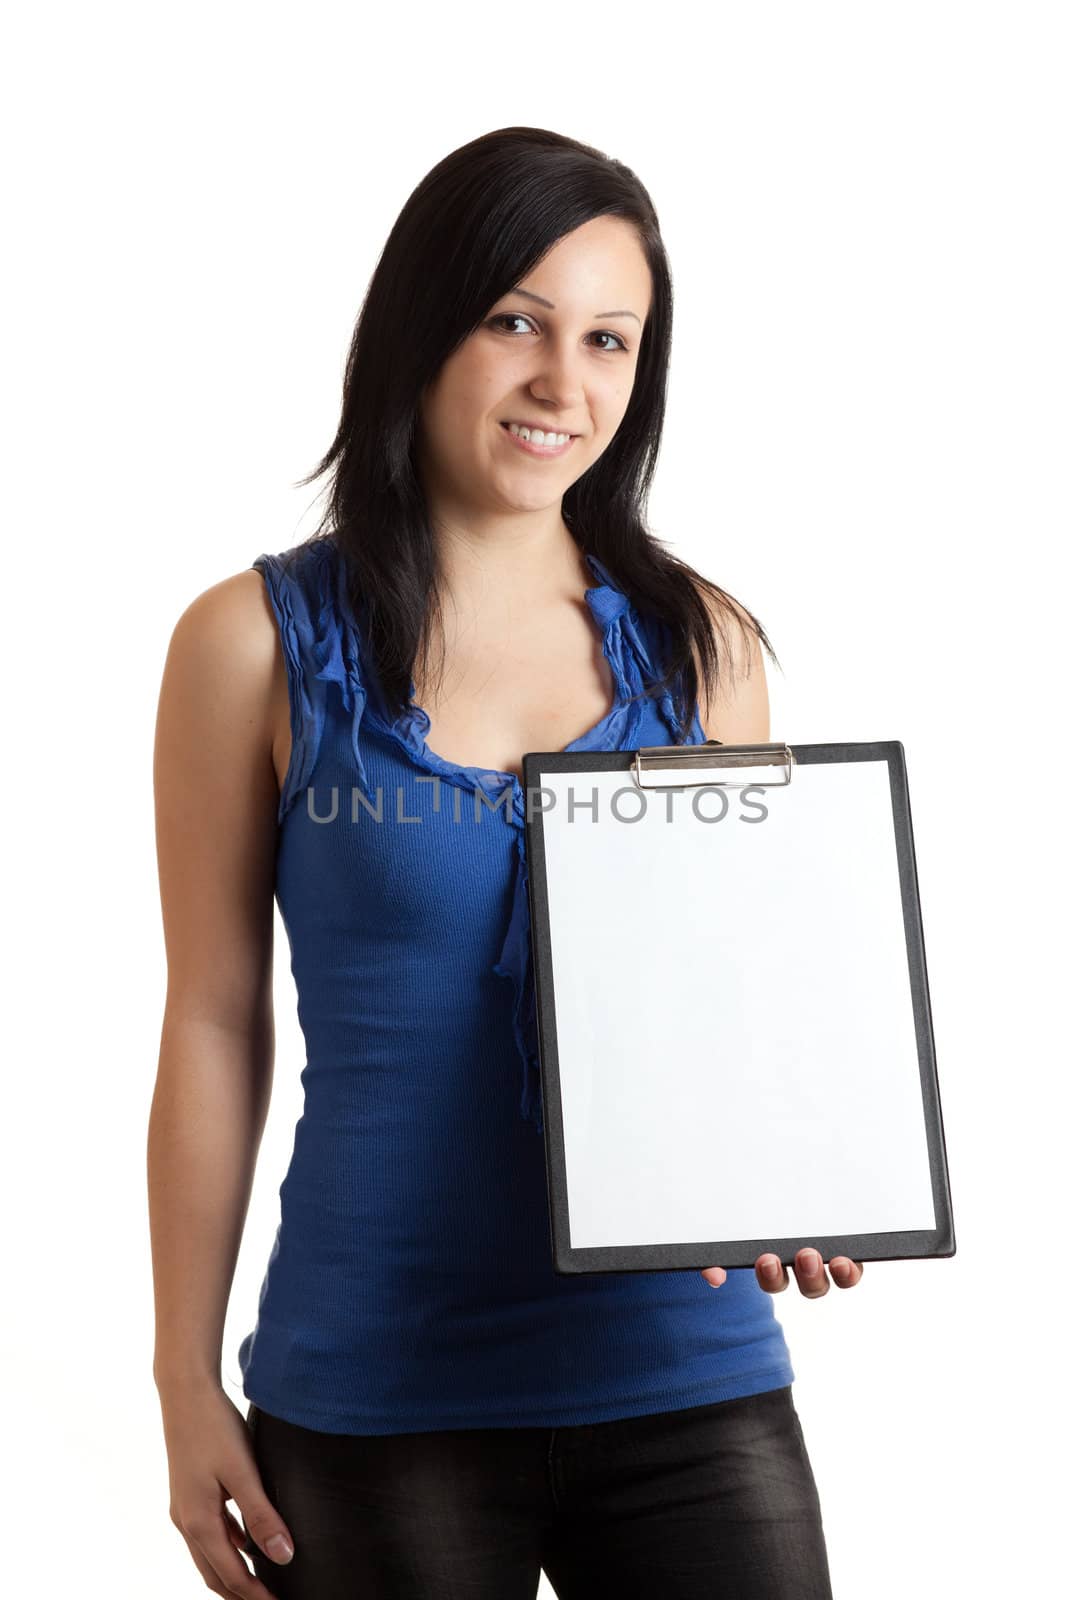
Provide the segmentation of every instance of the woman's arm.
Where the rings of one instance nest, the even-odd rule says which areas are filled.
[[[293,1538],[262,1484],[245,1418],[221,1388],[221,1348],[228,1301],[271,1091],[273,1068],[272,950],[277,805],[276,753],[289,729],[285,665],[263,580],[251,568],[207,590],[181,615],[170,641],[158,708],[154,769],[158,866],[167,962],[167,986],[158,1069],[148,1135],[148,1187],[156,1320],[153,1374],[160,1397],[170,1476],[170,1512],[208,1589],[244,1600],[272,1600],[272,1593],[241,1559],[249,1537],[276,1563],[292,1559]],[[231,1498],[239,1506],[243,1527],[227,1507]]]
[[[156,1311],[155,1380],[159,1388],[192,1382],[219,1383],[224,1319],[271,1090],[273,1063],[272,954],[277,791],[271,752],[277,697],[276,670],[284,670],[260,575],[251,570],[223,581],[194,600],[175,625],[166,660],[158,709],[154,766],[157,855],[167,966],[167,985],[158,1068],[148,1136],[148,1184]]]

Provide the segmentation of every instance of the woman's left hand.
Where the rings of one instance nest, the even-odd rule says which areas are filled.
[[[830,1283],[819,1252],[810,1248],[797,1252],[794,1269],[801,1293],[808,1298],[819,1298],[829,1292]],[[785,1268],[777,1256],[769,1253],[758,1258],[754,1268],[759,1285],[768,1293],[780,1293],[788,1287],[789,1279]],[[845,1257],[834,1257],[828,1265],[836,1286],[843,1289],[856,1286],[862,1277],[863,1265]],[[712,1287],[719,1287],[727,1278],[726,1270],[720,1267],[701,1268],[701,1274]]]

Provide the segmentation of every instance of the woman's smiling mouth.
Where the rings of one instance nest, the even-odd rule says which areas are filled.
[[[539,428],[531,429],[528,425],[512,422],[502,421],[500,425],[507,435],[516,446],[531,455],[545,457],[559,457],[569,449],[578,435],[567,435]]]

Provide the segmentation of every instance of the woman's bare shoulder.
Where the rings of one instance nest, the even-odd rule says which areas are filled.
[[[248,780],[251,769],[258,769],[264,750],[269,758],[287,718],[286,671],[277,628],[264,582],[259,572],[250,567],[226,577],[203,590],[181,611],[171,635],[161,684],[157,736],[164,759],[170,753],[169,772],[194,750],[213,753],[218,771],[230,772],[238,783]]]
[[[725,743],[761,743],[769,740],[769,699],[762,644],[752,614],[739,602],[721,592],[704,594],[705,611],[715,632],[719,653],[719,678],[710,696],[696,660],[699,686],[699,706],[701,722],[707,736]]]
[[[277,652],[276,629],[265,584],[259,572],[250,567],[219,580],[198,594],[179,615],[172,632],[170,651],[195,657],[206,666],[256,675],[271,669]]]

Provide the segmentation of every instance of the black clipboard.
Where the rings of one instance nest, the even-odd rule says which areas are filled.
[[[904,752],[900,742],[726,745],[711,739],[699,745],[524,755],[525,835],[553,1264],[557,1274],[750,1266],[767,1250],[789,1263],[803,1245],[858,1261],[953,1256],[956,1250]]]

